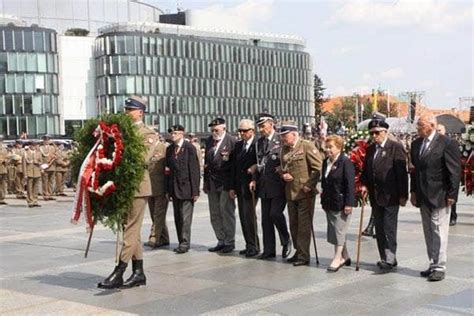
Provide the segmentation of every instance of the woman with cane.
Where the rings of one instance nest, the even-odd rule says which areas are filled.
[[[321,201],[322,207],[326,214],[327,222],[327,241],[335,246],[334,256],[330,265],[327,269],[328,272],[336,272],[345,265],[348,266],[352,263],[346,247],[346,235],[350,220],[353,207],[355,203],[355,182],[354,184],[355,173],[353,164],[349,158],[342,153],[343,143],[342,137],[335,135],[331,135],[326,138],[326,150],[327,158],[324,160],[322,170],[322,188]]]

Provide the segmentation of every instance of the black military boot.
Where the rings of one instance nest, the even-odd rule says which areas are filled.
[[[123,284],[120,288],[131,288],[136,286],[145,285],[146,285],[146,277],[144,273],[143,266],[143,260],[132,260],[133,273],[132,274]]]
[[[98,284],[98,288],[105,289],[113,289],[118,288],[123,285],[123,275],[127,267],[127,263],[120,261],[118,265],[115,268],[111,275],[110,275],[103,281]]]
[[[366,228],[362,233],[363,236],[369,236],[375,237],[374,227],[375,223],[374,217],[372,216],[371,216],[368,224]]]

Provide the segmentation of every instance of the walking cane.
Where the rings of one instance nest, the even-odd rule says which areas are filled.
[[[360,217],[359,230],[358,239],[357,250],[356,267],[356,271],[359,271],[360,251],[361,243],[362,231],[364,214],[365,200],[366,194],[362,194],[361,211]]]
[[[314,211],[314,207],[312,203],[312,199],[310,196],[308,199],[308,206],[312,216],[311,217],[311,228],[312,236],[314,247],[316,260],[316,264],[319,265],[319,260],[318,256],[317,247],[316,241],[314,228],[313,221]],[[309,194],[308,195],[309,197]]]
[[[91,242],[92,235],[93,235],[94,226],[93,224],[91,228],[90,228],[88,240],[85,252],[84,258],[87,258]]]

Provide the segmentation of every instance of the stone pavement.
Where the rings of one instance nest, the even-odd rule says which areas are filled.
[[[114,269],[116,235],[99,224],[95,229],[89,256],[84,258],[87,236],[83,223],[77,226],[69,224],[72,197],[62,197],[55,201],[42,202],[43,208],[27,208],[24,200],[7,199],[9,205],[0,207],[0,315],[94,315],[98,314],[189,315],[193,314],[326,315],[358,314],[363,315],[461,315],[474,314],[474,199],[461,195],[458,207],[458,224],[450,229],[447,278],[443,282],[432,283],[419,276],[419,271],[427,268],[427,258],[418,210],[412,207],[402,208],[399,216],[398,241],[398,270],[394,273],[380,275],[374,264],[378,260],[375,239],[363,237],[360,272],[356,272],[354,266],[342,268],[338,273],[332,274],[325,272],[334,251],[325,239],[326,221],[321,209],[317,208],[315,223],[320,265],[316,266],[314,256],[310,267],[294,267],[284,262],[279,255],[273,262],[242,258],[237,251],[244,248],[238,222],[236,252],[227,255],[210,253],[206,249],[216,243],[210,223],[206,196],[197,201],[192,228],[192,248],[187,254],[177,255],[171,250],[177,246],[172,211],[167,212],[172,243],[170,248],[144,251],[144,264],[148,282],[147,286],[126,290],[103,291],[95,286]],[[358,208],[353,217],[348,237],[348,248],[355,262],[356,239],[360,213]],[[147,213],[141,239],[146,240],[150,225],[150,219]],[[367,208],[365,222],[371,213]],[[131,273],[130,266],[125,277]]]

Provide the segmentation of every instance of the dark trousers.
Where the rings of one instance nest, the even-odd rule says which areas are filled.
[[[168,207],[168,200],[164,194],[162,195],[148,197],[148,202],[152,224],[149,240],[151,243],[160,244],[164,244],[169,243],[169,235],[168,228],[166,222],[166,215]]]
[[[455,203],[451,206],[451,210],[450,221],[456,221],[457,219],[457,203]]]
[[[276,254],[275,226],[277,229],[281,244],[286,245],[289,241],[290,236],[288,230],[284,211],[286,204],[286,199],[283,195],[279,197],[271,198],[262,198],[261,201],[262,223],[263,237],[263,246],[265,254]]]
[[[385,261],[388,263],[392,264],[396,261],[397,239],[397,228],[398,220],[399,206],[389,206],[385,207],[377,205],[374,201],[372,207],[375,224],[375,230],[378,249],[381,260]]]
[[[192,200],[181,200],[174,198],[173,201],[174,216],[177,235],[180,247],[183,248],[189,249],[190,245],[191,229],[192,217],[193,213],[194,203]]]
[[[254,206],[251,204],[253,203],[252,198],[248,198],[243,196],[242,194],[238,194],[237,198],[239,215],[242,231],[245,240],[246,246],[247,251],[253,250],[260,251],[259,244],[258,231],[257,224],[257,220]]]
[[[296,250],[297,257],[299,260],[310,261],[310,247],[311,239],[314,204],[315,202],[315,197],[311,197],[293,201],[288,201],[288,209],[290,224],[290,229],[294,247]]]

